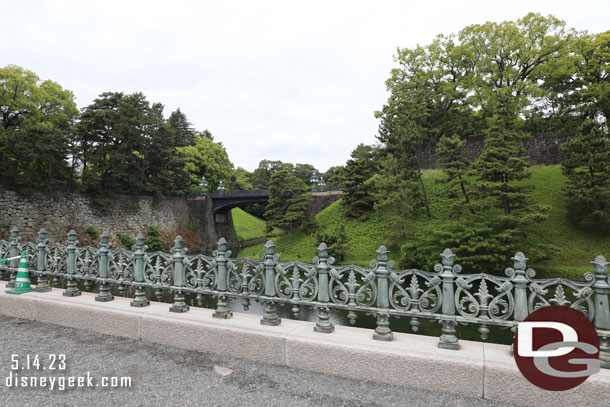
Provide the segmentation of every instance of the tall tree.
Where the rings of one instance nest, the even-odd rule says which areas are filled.
[[[82,180],[89,191],[98,193],[107,192],[138,193],[146,190],[146,168],[145,155],[149,138],[155,123],[155,119],[151,112],[151,108],[143,93],[136,93],[129,95],[119,92],[101,94],[93,103],[84,109],[80,121],[76,127],[76,132],[82,154],[83,169]]]
[[[254,189],[268,189],[269,185],[272,175],[279,171],[283,170],[287,170],[292,174],[294,170],[294,165],[290,163],[284,163],[278,160],[267,160],[265,159],[260,161],[259,166],[253,171],[252,176],[252,181]]]
[[[498,114],[493,117],[491,126],[486,137],[484,150],[475,163],[475,170],[479,180],[478,193],[479,203],[482,208],[496,207],[502,210],[503,215],[500,216],[501,228],[497,236],[503,245],[513,245],[525,238],[525,225],[544,220],[543,208],[533,205],[528,197],[533,187],[520,184],[520,180],[530,177],[529,162],[523,147],[523,133],[514,129],[511,122],[507,120],[508,114],[500,110]]]
[[[297,163],[294,167],[292,174],[303,181],[308,186],[311,182],[311,177],[314,175],[319,177],[321,174],[313,165],[309,164],[301,164]]]
[[[57,83],[47,80],[41,82],[36,74],[17,66],[11,65],[0,69],[0,154],[3,158],[0,162],[0,172],[4,175],[0,181],[4,186],[21,189],[44,188],[71,183],[72,173],[69,161],[73,154],[72,126],[78,117],[78,113],[72,92],[65,90]]]
[[[306,209],[311,199],[308,186],[300,179],[291,174],[288,170],[280,170],[272,175],[269,187],[269,201],[265,211],[266,227],[267,233],[277,227],[287,230],[293,230],[302,224],[307,217]]]
[[[203,175],[205,177],[210,191],[216,191],[221,181],[227,187],[230,183],[231,177],[233,170],[233,166],[224,147],[220,143],[216,143],[209,138],[195,134],[195,145],[183,147],[179,147],[178,150],[184,157],[184,168],[190,179],[190,192],[197,193],[201,191],[200,183]]]
[[[347,214],[355,218],[364,219],[368,217],[368,213],[373,209],[374,201],[372,190],[370,185],[366,185],[366,181],[375,174],[377,166],[377,149],[369,145],[359,144],[351,154],[351,158],[347,161],[344,176],[343,196],[342,201]]]
[[[328,169],[323,175],[325,182],[328,187],[340,187],[344,185],[345,179],[345,166],[333,166]]]
[[[194,136],[195,132],[191,124],[188,120],[187,116],[179,109],[171,113],[167,121],[169,126],[174,130],[176,134],[175,139],[175,145],[178,147],[193,145],[195,142]]]
[[[570,220],[582,227],[606,230],[610,224],[610,140],[606,133],[602,130],[603,126],[599,123],[589,119],[580,128],[576,136],[569,138],[562,147],[564,158],[562,165],[562,171],[568,178],[566,189],[568,216]]]
[[[447,180],[449,183],[449,189],[459,185],[467,207],[471,213],[475,213],[471,203],[468,191],[469,183],[466,177],[467,173],[470,168],[470,162],[465,151],[466,142],[456,135],[451,137],[443,136],[439,141],[436,150],[440,168],[442,168],[447,175]]]

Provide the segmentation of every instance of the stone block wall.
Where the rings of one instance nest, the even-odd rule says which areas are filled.
[[[156,199],[144,196],[118,196],[111,199],[98,200],[76,193],[34,193],[30,195],[21,195],[12,191],[0,190],[0,231],[5,239],[10,228],[18,227],[24,240],[35,240],[39,228],[45,228],[49,233],[50,243],[63,243],[69,230],[74,229],[81,239],[86,239],[85,231],[91,225],[101,233],[107,231],[116,247],[122,247],[118,244],[117,233],[122,233],[132,237],[141,232],[146,235],[150,226],[157,226],[162,232],[173,233],[188,228],[190,220],[189,206],[185,198],[168,198]]]
[[[531,165],[553,165],[562,163],[562,155],[559,146],[564,143],[571,134],[563,133],[546,133],[534,135],[523,144],[530,159]],[[466,139],[466,148],[468,159],[472,161],[476,160],[483,151],[484,147],[484,136],[474,136]],[[422,168],[438,168],[436,152],[435,154],[436,144],[428,144],[423,146],[421,150],[422,156]]]

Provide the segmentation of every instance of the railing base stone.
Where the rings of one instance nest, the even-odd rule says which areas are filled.
[[[48,292],[52,290],[52,288],[50,286],[46,285],[44,286],[38,286],[32,291],[37,292]]]
[[[334,332],[335,328],[336,327],[332,324],[329,326],[320,326],[318,325],[314,326],[314,332],[323,333],[330,333]]]
[[[382,333],[374,332],[373,334],[373,338],[374,340],[387,341],[392,341],[393,339],[393,332],[390,331],[389,333]]]
[[[264,318],[260,320],[260,324],[262,325],[271,326],[276,326],[280,325],[281,321],[281,319],[280,318],[270,319],[266,319]]]
[[[443,349],[458,350],[460,349],[460,346],[458,342],[453,343],[443,342],[442,341],[438,343],[438,347]]]
[[[79,290],[72,291],[67,290],[63,292],[63,296],[72,297],[76,296],[80,296],[82,294]]]
[[[133,299],[135,300],[131,301],[130,306],[137,307],[143,307],[148,306],[150,305],[150,301],[145,299]]]
[[[213,318],[222,319],[228,319],[232,318],[233,314],[233,313],[229,311],[230,312],[215,312],[212,316]]]
[[[187,305],[172,305],[169,309],[170,312],[181,313],[186,312],[189,310],[189,306]]]
[[[114,296],[109,294],[107,295],[99,295],[95,297],[95,301],[102,302],[108,302],[114,300]]]

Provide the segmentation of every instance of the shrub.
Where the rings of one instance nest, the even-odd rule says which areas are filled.
[[[124,234],[119,232],[118,234],[117,232],[117,237],[122,244],[128,249],[132,249],[130,248],[136,243],[135,239],[131,238],[128,236]]]
[[[145,243],[148,247],[148,251],[162,251],[166,248],[163,240],[161,236],[161,230],[156,226],[149,226],[148,236],[145,241]]]
[[[99,231],[93,226],[89,226],[86,230],[86,232],[89,236],[91,239],[96,240],[99,238]]]

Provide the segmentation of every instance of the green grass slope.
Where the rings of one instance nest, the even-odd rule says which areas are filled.
[[[567,276],[577,278],[587,271],[592,271],[590,261],[600,254],[610,257],[610,234],[601,235],[574,227],[567,218],[564,196],[561,191],[566,181],[559,166],[532,167],[532,177],[522,182],[537,186],[532,195],[533,202],[550,207],[546,221],[530,227],[528,231],[528,243],[521,249],[527,256],[529,244],[543,244],[554,247],[557,251],[547,260],[531,258],[527,266],[546,270],[546,275]],[[394,246],[389,245],[390,238],[386,230],[387,226],[386,218],[382,212],[374,211],[366,221],[353,219],[345,215],[341,202],[337,201],[315,217],[322,230],[331,231],[340,225],[344,225],[346,236],[346,251],[343,263],[367,265],[370,260],[376,257],[375,250],[382,244],[387,246],[391,251],[390,258],[398,260],[400,243]],[[450,221],[451,213],[455,201],[446,197],[446,185],[435,181],[444,174],[438,170],[428,170],[423,173],[433,216],[429,219],[424,215],[410,217],[407,221],[407,241],[417,244],[418,237],[431,228],[441,228]],[[277,253],[281,254],[283,260],[295,260],[310,261],[315,254],[316,242],[315,233],[311,234],[301,231],[281,236],[275,239]],[[240,256],[255,258],[264,250],[260,245],[247,248],[240,252]],[[506,259],[506,267],[513,265],[510,259]]]
[[[233,221],[237,235],[239,241],[244,241],[271,236],[275,236],[281,233],[281,230],[275,229],[269,234],[265,234],[265,221],[254,216],[246,212],[239,208],[233,208],[231,211]]]

